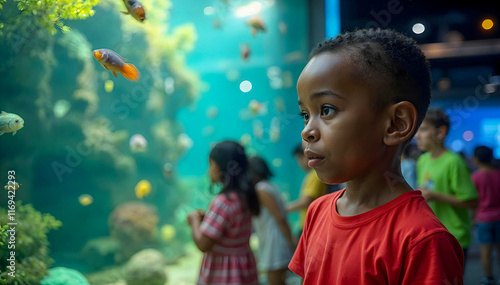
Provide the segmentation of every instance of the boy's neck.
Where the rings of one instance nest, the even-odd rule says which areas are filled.
[[[483,171],[487,171],[496,169],[493,165],[489,164],[488,164],[479,163],[478,166],[478,170]]]
[[[435,159],[439,157],[444,154],[447,150],[444,146],[443,142],[438,144],[436,144],[430,151],[431,156],[434,160]]]
[[[381,164],[378,170],[363,177],[346,182],[346,191],[337,202],[337,209],[340,215],[345,216],[350,216],[360,214],[368,211],[385,204],[411,189],[402,176],[400,169],[400,164],[399,160],[390,167],[384,167]],[[380,169],[388,169],[385,171],[380,171]]]

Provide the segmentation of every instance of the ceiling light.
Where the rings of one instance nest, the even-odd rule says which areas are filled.
[[[412,30],[415,34],[422,34],[425,30],[425,26],[421,23],[417,23],[413,25]]]

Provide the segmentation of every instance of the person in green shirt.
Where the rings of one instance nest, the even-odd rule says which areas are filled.
[[[461,156],[446,149],[444,145],[444,141],[450,128],[449,118],[443,110],[439,109],[429,109],[426,116],[416,134],[415,137],[419,149],[427,152],[420,156],[417,162],[417,183],[422,194],[437,217],[444,225],[456,238],[464,250],[464,255],[466,255],[467,249],[470,246],[472,237],[471,230],[471,217],[468,209],[477,207],[478,196],[477,191],[471,179],[469,170],[465,162]]]

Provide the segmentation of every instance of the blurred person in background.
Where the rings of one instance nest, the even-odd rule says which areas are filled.
[[[417,190],[417,182],[416,165],[416,161],[412,155],[415,151],[418,151],[416,145],[412,143],[408,143],[403,150],[401,157],[401,170],[403,177],[413,190]]]
[[[254,182],[261,209],[259,216],[255,217],[252,222],[253,226],[259,241],[258,268],[266,272],[269,285],[285,285],[286,275],[288,269],[288,265],[291,259],[296,246],[287,220],[285,206],[279,190],[273,183],[269,181],[273,174],[265,160],[257,156],[249,158],[249,166],[248,170],[250,179]]]
[[[436,216],[456,238],[462,247],[466,260],[467,252],[472,240],[471,225],[471,216],[469,210],[477,207],[478,198],[476,189],[471,179],[469,169],[464,160],[460,155],[450,151],[444,147],[444,142],[450,127],[450,121],[443,109],[429,109],[424,119],[415,136],[417,143],[419,149],[427,152],[420,156],[417,162],[417,178],[418,188]]]
[[[301,235],[303,230],[308,207],[313,201],[323,195],[328,194],[328,186],[319,179],[315,171],[308,166],[308,158],[304,154],[304,149],[301,142],[301,144],[297,145],[293,151],[293,155],[295,158],[299,166],[303,171],[307,173],[302,183],[300,193],[298,199],[294,201],[289,203],[286,207],[286,212],[300,211],[300,219],[299,223],[300,229],[298,235],[299,239]]]
[[[500,169],[496,168],[492,165],[493,157],[493,152],[491,148],[484,146],[480,146],[474,149],[474,155],[473,159],[478,168],[472,175],[472,179],[477,189],[479,198],[475,218],[477,229],[477,236],[479,244],[480,253],[484,276],[481,281],[480,285],[492,285],[496,284],[492,271],[492,253],[494,248],[496,248],[500,264]]]

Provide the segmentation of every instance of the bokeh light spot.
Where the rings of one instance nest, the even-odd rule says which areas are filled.
[[[465,141],[471,141],[474,137],[474,135],[472,131],[468,130],[464,132],[462,136]]]
[[[249,92],[250,90],[251,92],[252,86],[252,85],[250,81],[246,80],[240,83],[240,90],[245,93]]]
[[[425,26],[421,23],[417,23],[413,25],[412,30],[415,34],[422,34],[425,30]]]
[[[490,30],[494,25],[494,22],[490,19],[486,19],[484,20],[483,20],[482,24],[482,28],[486,30]]]

